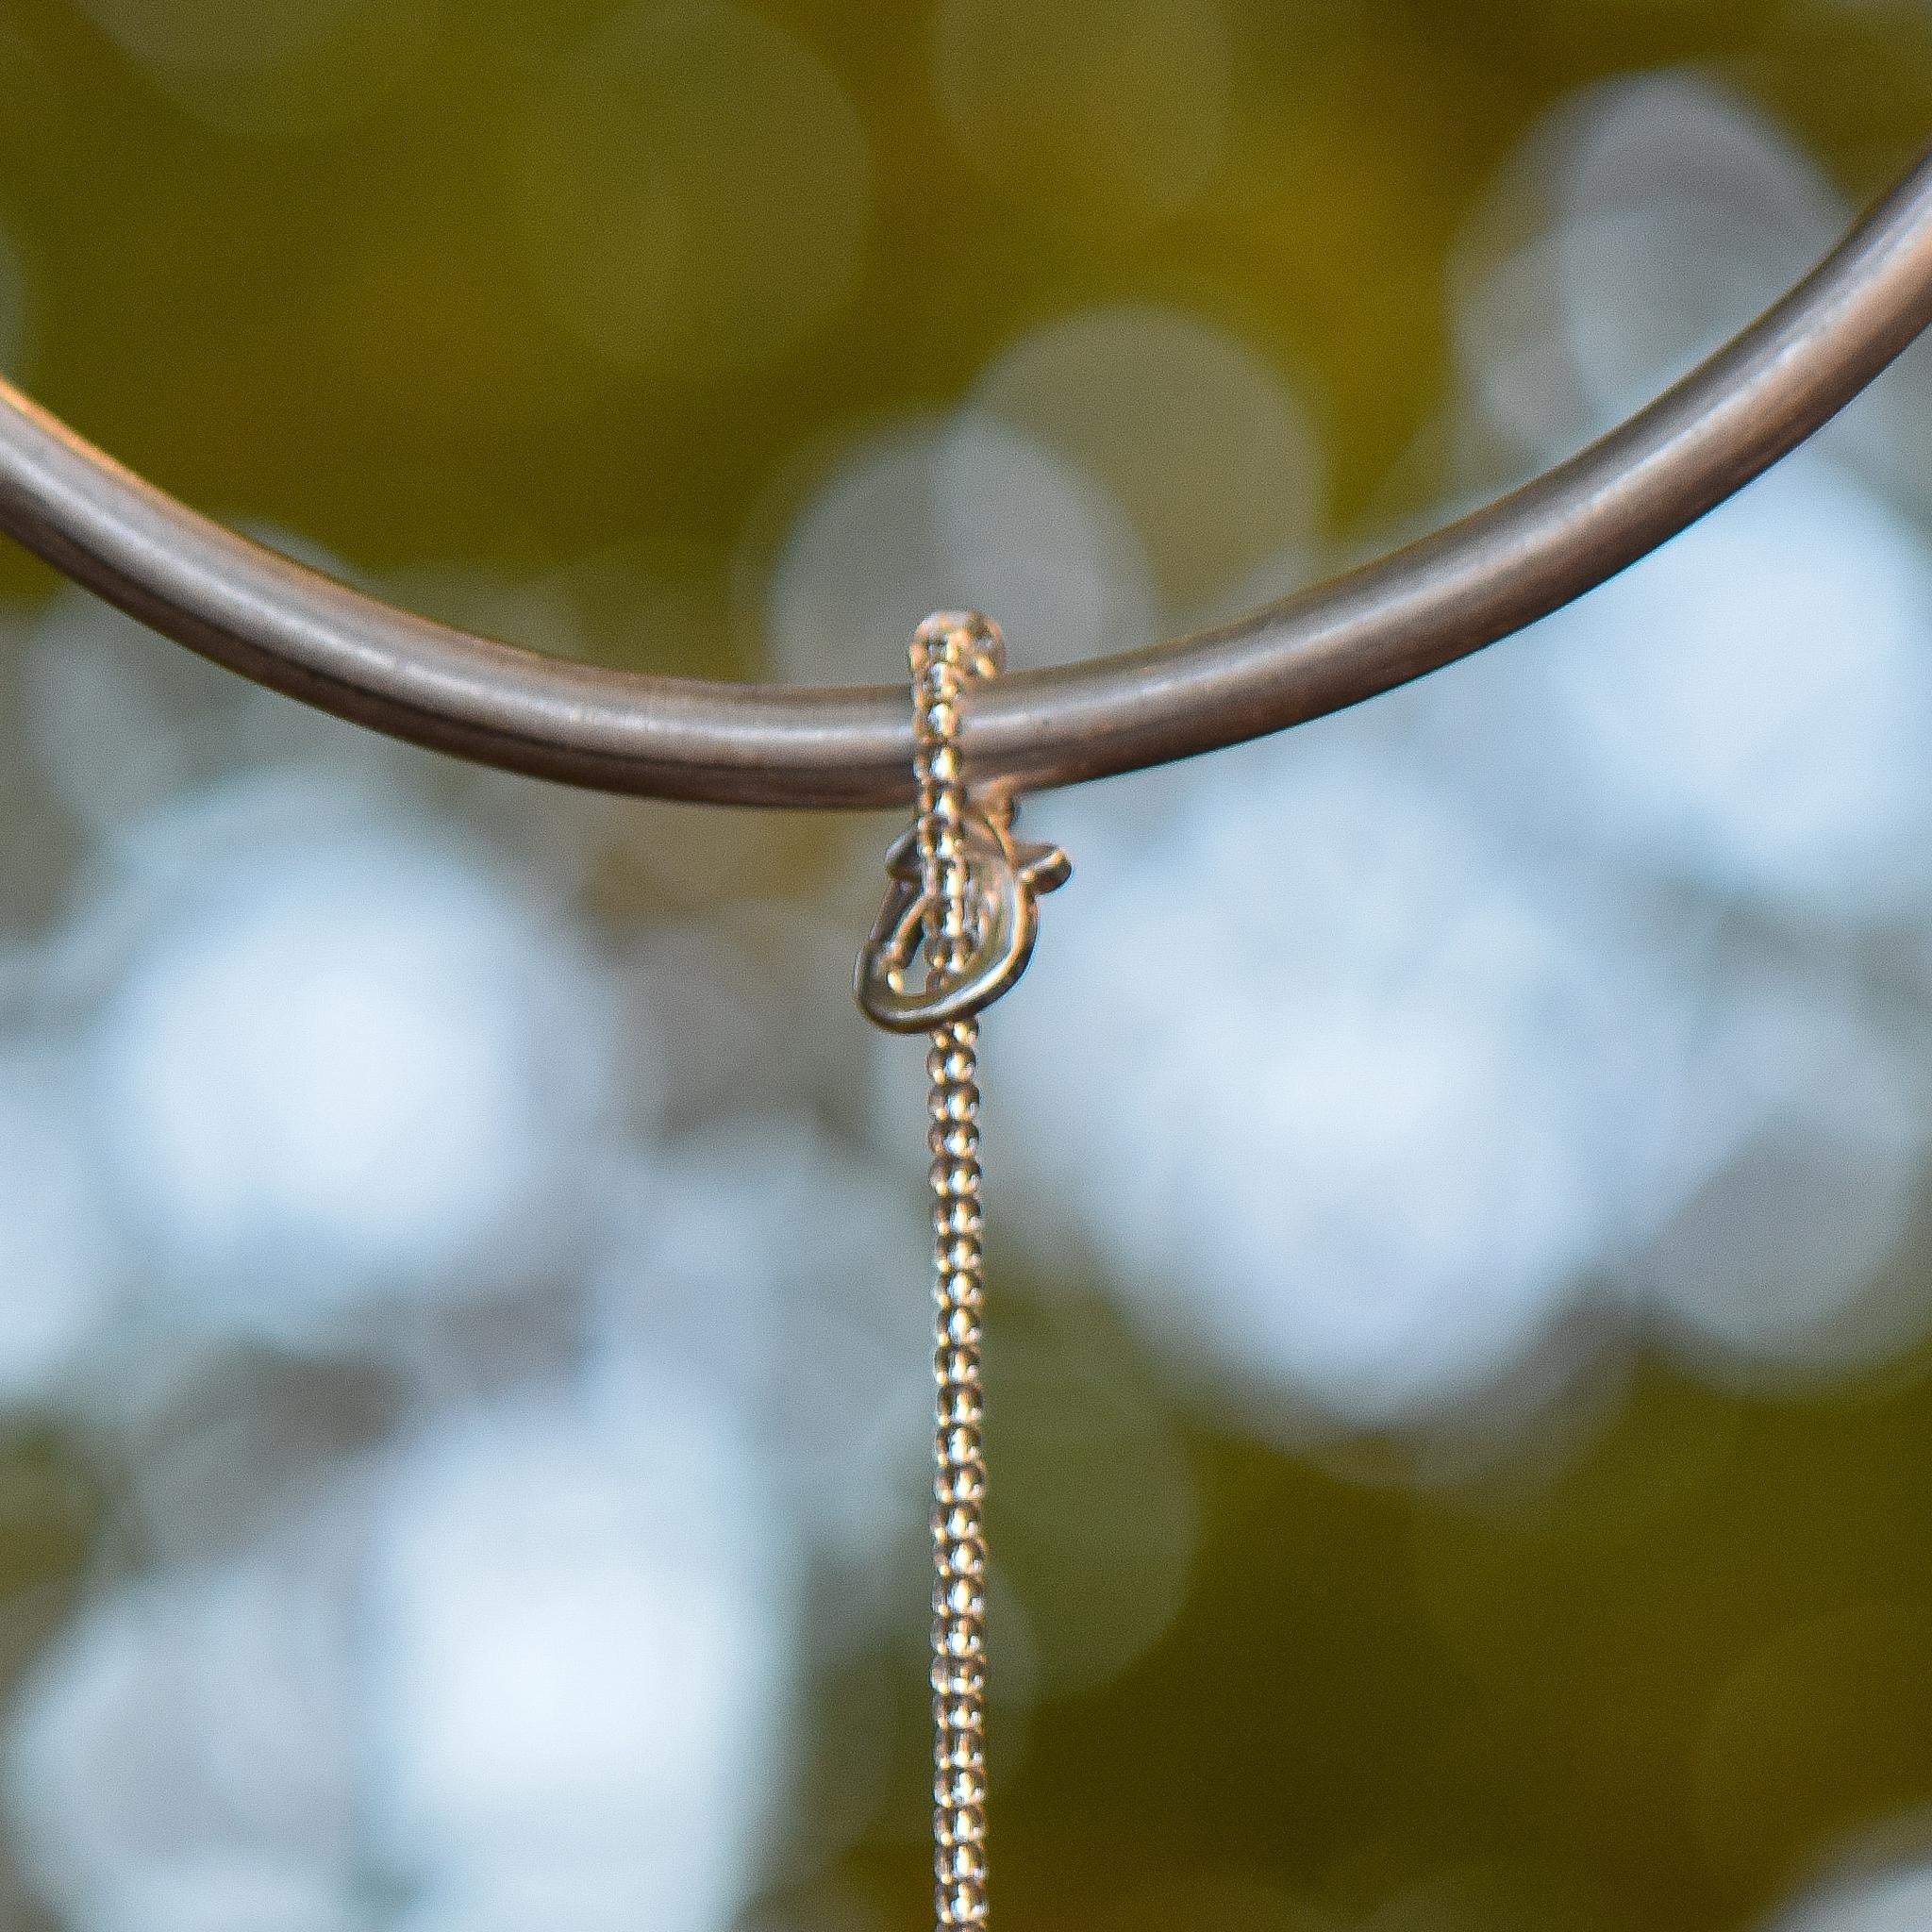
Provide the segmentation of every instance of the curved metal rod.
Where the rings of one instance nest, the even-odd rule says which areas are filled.
[[[1600,583],[1694,521],[1820,427],[1932,322],[1932,153],[1794,291],[1705,364],[1604,439],[1500,501],[1377,561],[1208,632],[1103,660],[1004,677],[974,699],[961,738],[973,774],[1030,791],[1143,767],[1262,735],[1363,700],[1507,635]],[[651,676],[558,661],[414,617],[252,544],[137,478],[16,392],[0,383],[0,529],[142,622],[231,669],[359,724],[475,760],[594,789],[695,800],[787,807],[884,807],[909,797],[913,737],[902,689],[811,690]]]

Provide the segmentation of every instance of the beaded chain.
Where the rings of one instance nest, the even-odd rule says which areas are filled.
[[[895,885],[858,969],[858,996],[871,1017],[895,1031],[927,1030],[938,1410],[934,1500],[933,1662],[936,1911],[939,1927],[984,1927],[988,1920],[986,1542],[982,1353],[984,1295],[977,1078],[978,1010],[1016,979],[1031,950],[1035,894],[1061,884],[1069,869],[1057,848],[1013,844],[1011,801],[974,799],[965,781],[959,743],[960,697],[970,685],[1000,671],[1005,654],[997,627],[974,613],[941,613],[921,625],[911,647],[917,819],[888,862]],[[924,988],[907,991],[914,952],[924,949]]]
[[[935,1569],[933,1651],[937,1916],[940,1926],[982,1926],[987,1921],[986,1656],[982,1327],[983,1307],[976,1017],[962,1017],[933,1029],[927,1059],[937,1317],[935,1367],[938,1394],[933,1537]],[[967,682],[1000,669],[996,632],[941,622],[922,626],[910,651],[917,735],[918,848],[926,892],[926,951],[931,971],[940,977],[964,969],[974,913],[965,829],[966,795],[958,740],[959,691]]]

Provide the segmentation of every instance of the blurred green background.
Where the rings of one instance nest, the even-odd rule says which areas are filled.
[[[841,137],[870,144],[874,215],[863,252],[822,269],[837,284],[736,339],[719,318],[767,306],[787,263],[737,263],[741,281],[679,299],[654,339],[638,185],[641,142],[695,165],[707,139],[730,142],[760,46],[709,45],[675,125],[638,76],[631,15],[594,5],[345,8],[123,0],[94,9],[147,62],[128,58],[82,8],[13,2],[6,15],[4,140],[9,225],[36,278],[31,385],[38,396],[136,468],[199,504],[284,523],[371,572],[464,555],[528,573],[608,555],[648,578],[672,571],[713,621],[690,625],[675,653],[613,615],[598,627],[601,655],[651,668],[755,669],[761,641],[727,626],[729,559],[750,511],[788,459],[866,415],[954,399],[1000,342],[1071,306],[1135,298],[1173,301],[1234,325],[1295,373],[1319,408],[1341,520],[1361,516],[1443,393],[1443,256],[1469,204],[1541,109],[1595,77],[1672,63],[1705,64],[1800,133],[1851,194],[1875,194],[1916,149],[1932,98],[1924,17],[1907,6],[1583,4],[1546,8],[1294,6],[1201,14],[1153,0],[1121,9],[989,9],[1014,71],[959,75],[981,166],[954,140],[936,99],[930,8],[808,5],[761,8],[838,77],[859,126],[825,104]],[[1194,124],[1166,82],[1184,62],[1231,63],[1228,92]],[[710,246],[772,246],[727,188]],[[838,162],[798,190],[839,202]],[[795,178],[778,148],[753,164]],[[9,585],[38,581],[9,557]]]
[[[1326,559],[1457,503],[1472,484],[1433,441],[1455,391],[1450,263],[1472,209],[1541,116],[1599,79],[1690,66],[1783,126],[1853,201],[1880,191],[1932,131],[1932,11],[1880,0],[1566,0],[1557,5],[977,0],[939,9],[862,0],[760,0],[752,12],[519,0],[0,0],[0,321],[20,288],[11,365],[36,398],[160,486],[232,522],[292,534],[398,599],[543,647],[649,671],[769,676],[763,569],[799,509],[867,425],[954,406],[1004,344],[1070,310],[1135,302],[1183,309],[1242,340],[1294,388],[1328,476],[1309,555]],[[1844,1858],[1912,1858],[1932,1818],[1932,1399],[1923,1344],[1796,1388],[1728,1388],[1642,1342],[1571,1380],[1553,1414],[1476,1456],[1396,1425],[1297,1444],[1172,1397],[1158,1348],[1112,1307],[1090,1262],[1014,1247],[996,1324],[995,1536],[1041,1644],[1106,1645],[1115,1541],[1144,1537],[1172,1472],[1109,1469],[1108,1403],[1160,1408],[1198,1524],[1170,1622],[1117,1675],[1035,1700],[994,1736],[1013,1767],[997,1804],[997,1912],[1011,1931],[1721,1932],[1763,1924]],[[926,1910],[917,1619],[814,1674],[790,1834],[823,1853],[769,1862],[753,1924],[917,1925]],[[17,1405],[0,1490],[6,1666],[25,1673],[108,1559],[142,1566],[118,1501],[162,1421],[112,1432],[39,1398]],[[619,930],[707,914],[731,900],[858,908],[843,826],[599,808],[582,903]],[[65,821],[21,807],[45,887],[12,914],[22,945],[58,922]],[[253,1344],[172,1399],[218,1410],[230,1381],[294,1374]],[[890,1794],[828,1821],[842,1765],[884,1757]],[[0,596],[29,615],[54,591],[47,572],[0,550]],[[552,857],[536,788],[504,787],[490,810]],[[15,1888],[17,1923],[124,1924],[45,1897],[30,1875]],[[1238,467],[1195,487],[1202,545],[1246,487]],[[182,1910],[171,1928],[322,1923]],[[1908,1296],[1932,1297],[1923,1239],[1897,1266]],[[338,1362],[310,1391],[325,1411],[361,1387]],[[837,958],[811,1026],[843,1025]],[[917,1540],[900,1549],[895,1587],[919,1599]],[[1475,470],[1496,483],[1531,466],[1522,452]]]

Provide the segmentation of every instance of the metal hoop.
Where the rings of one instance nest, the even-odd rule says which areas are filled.
[[[1305,722],[1405,682],[1509,634],[1613,575],[1724,499],[1824,425],[1932,322],[1932,152],[1792,291],[1700,368],[1596,443],[1488,508],[1386,558],[1208,632],[1067,669],[1008,675],[972,701],[960,740],[973,781],[1029,791],[1180,758]],[[140,480],[6,385],[0,383],[0,530],[154,628],[235,671],[357,723],[479,762],[614,792],[760,806],[875,808],[908,798],[913,744],[903,689],[810,690],[650,676],[557,661],[411,616],[250,543]]]

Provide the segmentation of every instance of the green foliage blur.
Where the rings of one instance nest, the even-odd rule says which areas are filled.
[[[761,0],[843,85],[873,154],[871,240],[860,260],[836,231],[845,178],[837,114],[778,158],[784,191],[825,197],[824,252],[748,264],[732,303],[657,314],[647,290],[585,266],[582,232],[641,212],[595,173],[601,115],[622,158],[626,17],[610,0],[399,0],[336,17],[291,6],[292,57],[251,59],[269,3],[0,0],[0,198],[35,292],[23,362],[33,394],[142,474],[222,517],[298,531],[378,583],[453,559],[509,582],[561,572],[603,661],[665,672],[758,675],[759,624],[736,577],[744,530],[814,449],[873,417],[948,401],[1015,332],[1081,303],[1170,300],[1233,325],[1289,367],[1316,409],[1333,473],[1338,542],[1365,523],[1444,387],[1443,258],[1458,217],[1540,110],[1595,76],[1680,62],[1713,70],[1797,131],[1852,194],[1878,190],[1932,128],[1932,11],[1872,0],[1237,0],[1226,136],[1193,191],[1169,192],[1191,134],[1136,119],[1147,62],[1193,58],[1182,8],[1080,6],[1066,18],[1121,37],[1110,95],[1041,104],[1022,70],[955,75],[987,147],[970,156],[941,124],[928,8],[870,0]],[[1863,1829],[1932,1807],[1932,1396],[1917,1363],[1823,1398],[1740,1401],[1646,1367],[1607,1434],[1463,1478],[1366,1445],[1331,1469],[1201,1433],[1191,1442],[1208,1502],[1203,1559],[1179,1622],[1124,1678],[1035,1711],[1024,1766],[999,1799],[1000,1907],[1010,1932],[1309,1932],[1367,1924],[1375,1932],[1721,1932],[1756,1924]],[[58,1451],[35,1441],[0,1468],[0,1587],[24,1656],[85,1555],[90,1507]],[[904,1816],[881,1822],[847,1861],[851,1880],[909,1927],[924,1907],[917,1773]],[[1027,1537],[1082,1497],[1041,1458],[1006,1491],[1022,1587]],[[3,549],[0,596],[39,595],[50,576]],[[800,858],[808,883],[811,836],[768,821],[742,835]],[[653,108],[675,151],[708,124],[671,99]],[[830,1687],[819,1749],[858,1751]],[[922,1669],[891,1658],[915,1725]],[[1088,1582],[1104,1624],[1106,1524]],[[558,60],[596,42],[608,63]]]

